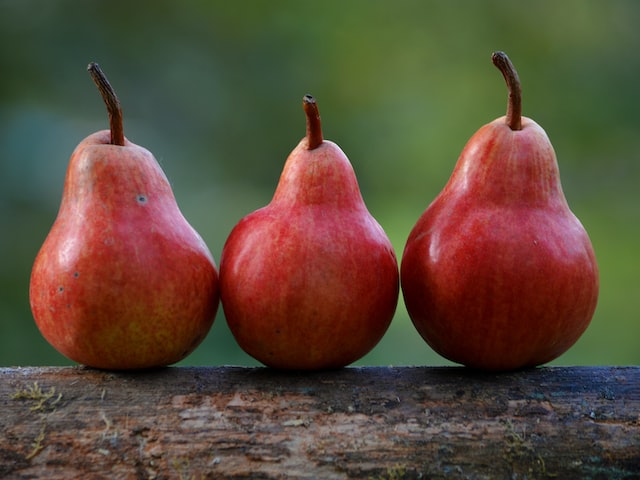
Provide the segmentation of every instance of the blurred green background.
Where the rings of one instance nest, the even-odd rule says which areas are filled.
[[[30,266],[56,215],[70,153],[85,136],[108,125],[105,108],[85,69],[89,60],[100,63],[120,97],[124,109],[126,137],[152,151],[168,175],[182,211],[207,242],[217,261],[231,227],[243,216],[269,202],[286,157],[305,133],[301,97],[308,92],[318,99],[325,137],[339,144],[351,160],[370,211],[386,230],[400,257],[406,237],[418,217],[445,184],[466,141],[482,125],[505,113],[507,87],[489,57],[497,49],[507,51],[523,80],[523,113],[543,126],[555,145],[567,200],[591,235],[601,270],[601,293],[595,317],[580,341],[554,364],[640,364],[640,280],[638,276],[640,225],[639,181],[640,177],[640,27],[640,2],[611,0],[481,1],[377,1],[373,0],[273,1],[64,1],[0,0],[0,359],[0,366],[71,364],[44,341],[32,320],[28,300]],[[416,333],[401,301],[391,327],[381,343],[357,364],[368,365],[446,364]],[[221,309],[208,338],[182,365],[255,364],[230,337]]]

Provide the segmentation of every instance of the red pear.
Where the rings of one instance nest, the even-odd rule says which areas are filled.
[[[356,361],[372,349],[386,332],[396,308],[399,290],[398,266],[393,248],[384,231],[368,211],[362,198],[353,168],[342,150],[334,143],[323,139],[317,105],[312,96],[304,96],[303,106],[307,119],[307,135],[289,155],[272,200],[268,205],[246,216],[234,227],[223,248],[220,263],[221,301],[228,324],[238,343],[247,353],[268,366],[284,369],[312,370],[342,367]]]
[[[509,370],[539,365],[557,358],[574,344],[589,325],[595,310],[599,291],[599,278],[595,255],[588,234],[568,206],[561,185],[555,152],[544,130],[532,120],[521,116],[520,82],[513,66],[504,52],[493,53],[493,61],[505,77],[509,90],[508,114],[482,127],[467,143],[446,186],[424,212],[408,237],[401,264],[402,291],[408,312],[416,328],[429,345],[447,359],[475,368],[490,370]]]
[[[60,352],[76,362],[103,369],[137,369],[163,366],[182,360],[204,339],[212,324],[219,302],[217,271],[211,254],[200,236],[183,217],[164,172],[149,151],[128,141],[124,136],[120,106],[116,96],[97,64],[91,63],[89,70],[107,105],[111,129],[92,134],[81,142],[72,154],[67,170],[61,204],[57,217],[35,260],[30,280],[30,304],[36,323],[44,337]]]

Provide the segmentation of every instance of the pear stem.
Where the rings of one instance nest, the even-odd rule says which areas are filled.
[[[308,94],[303,97],[303,107],[307,121],[306,126],[307,149],[312,150],[323,144],[323,136],[320,117],[318,107],[315,98]]]
[[[520,81],[516,70],[507,55],[501,51],[497,51],[492,54],[492,63],[500,70],[504,77],[507,84],[509,94],[506,117],[506,124],[513,130],[522,130],[522,125],[521,121],[522,113],[522,94]]]
[[[103,99],[107,108],[109,117],[111,136],[111,145],[125,146],[125,140],[123,126],[123,120],[121,107],[117,95],[97,63],[91,61],[87,68]]]

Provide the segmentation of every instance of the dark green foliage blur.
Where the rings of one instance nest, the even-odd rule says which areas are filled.
[[[307,92],[317,97],[326,138],[338,142],[353,163],[367,206],[388,233],[400,258],[406,237],[417,218],[445,184],[466,141],[480,126],[505,113],[507,93],[503,78],[489,60],[493,50],[506,50],[518,70],[523,87],[523,112],[545,128],[557,151],[566,198],[591,235],[601,270],[600,302],[590,328],[573,348],[554,364],[640,364],[639,190],[640,170],[640,1],[548,0],[533,2],[456,0],[376,1],[372,0],[274,1],[66,1],[0,0],[0,366],[70,364],[46,343],[33,322],[27,297],[31,264],[57,213],[67,162],[75,146],[88,134],[108,127],[105,108],[85,68],[90,61],[98,61],[118,93],[124,110],[126,137],[154,152],[170,180],[182,211],[207,242],[217,261],[228,232],[241,217],[269,202],[286,157],[306,132],[300,99]],[[386,337],[359,365],[446,364],[417,335],[401,302]],[[233,342],[221,309],[208,338],[182,365],[256,364]]]

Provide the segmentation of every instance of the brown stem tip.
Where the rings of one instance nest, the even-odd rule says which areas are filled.
[[[307,146],[308,150],[312,150],[321,145],[323,141],[323,137],[319,112],[315,98],[308,94],[303,97],[303,108],[307,119],[306,126],[307,124],[306,130]]]
[[[522,96],[520,80],[514,67],[507,55],[501,51],[492,53],[492,63],[500,70],[504,77],[508,88],[508,101],[506,117],[506,122],[512,130],[522,130],[521,120],[522,114]]]
[[[107,108],[109,117],[111,136],[111,144],[115,145],[124,146],[125,142],[123,127],[123,122],[121,106],[116,94],[109,82],[97,63],[91,62],[87,68],[103,99]]]

